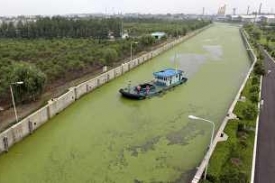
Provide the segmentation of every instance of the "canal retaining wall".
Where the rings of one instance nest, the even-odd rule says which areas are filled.
[[[103,73],[96,77],[89,80],[69,89],[66,93],[57,98],[51,99],[46,106],[43,107],[25,118],[16,124],[6,130],[0,134],[0,153],[7,152],[10,147],[32,133],[38,128],[50,119],[62,111],[82,96],[90,92],[108,82],[118,77],[140,65],[154,57],[170,49],[180,43],[196,35],[211,26],[211,25],[193,32],[192,32],[187,35],[176,40],[166,44],[160,47],[141,56]]]
[[[234,100],[230,106],[228,110],[227,114],[223,120],[221,125],[218,130],[216,134],[212,144],[208,151],[206,153],[202,161],[197,169],[197,171],[195,175],[192,180],[192,183],[198,183],[200,180],[207,166],[212,154],[214,151],[217,144],[220,140],[224,133],[225,132],[223,132],[228,122],[228,120],[233,119],[236,117],[233,113],[235,106],[241,96],[241,94],[250,75],[253,70],[254,66],[257,61],[257,58],[253,51],[253,50],[248,41],[247,35],[243,29],[240,29],[240,33],[245,47],[248,53],[250,59],[252,63],[250,68],[238,92]]]

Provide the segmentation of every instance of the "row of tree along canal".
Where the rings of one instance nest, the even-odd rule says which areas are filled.
[[[39,97],[46,85],[49,88],[72,80],[88,73],[94,73],[105,65],[111,66],[120,62],[124,59],[130,56],[130,48],[132,44],[132,53],[135,54],[143,51],[147,51],[151,46],[155,46],[162,43],[171,37],[175,36],[175,32],[179,35],[184,35],[188,32],[202,27],[208,25],[210,21],[201,21],[197,20],[187,21],[170,21],[147,19],[121,19],[117,18],[103,19],[96,18],[84,19],[73,19],[61,17],[43,18],[38,16],[36,21],[19,21],[18,23],[4,22],[0,25],[0,103],[11,104],[9,94],[9,85],[22,79],[24,84],[15,88],[15,99],[19,102],[29,102]],[[148,34],[154,31],[163,31],[167,33],[167,36],[158,41]],[[129,33],[131,38],[125,40],[120,39],[122,31],[122,21],[124,29]],[[113,36],[115,39],[111,41],[109,36]],[[133,42],[138,42],[134,45]]]

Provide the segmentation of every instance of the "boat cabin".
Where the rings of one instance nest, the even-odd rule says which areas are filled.
[[[158,85],[165,86],[169,86],[177,83],[182,80],[182,76],[183,72],[182,70],[173,69],[169,68],[171,69],[166,69],[161,71],[155,72],[153,74],[155,78],[155,83]]]

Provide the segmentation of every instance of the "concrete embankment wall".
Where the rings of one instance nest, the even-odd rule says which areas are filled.
[[[253,70],[255,64],[257,60],[257,58],[252,49],[247,39],[247,35],[244,30],[240,29],[240,33],[245,46],[248,53],[250,59],[252,63],[250,68],[238,92],[234,100],[230,106],[226,117],[223,119],[222,123],[217,132],[213,141],[212,145],[206,153],[206,154],[199,166],[195,175],[192,180],[192,183],[198,183],[200,180],[203,174],[203,173],[207,166],[211,156],[214,151],[216,146],[219,141],[222,134],[227,124],[230,119],[234,118],[233,109],[234,111],[235,106],[239,99],[241,95],[241,93],[244,88],[246,83],[249,78],[250,75]]]
[[[104,84],[120,76],[141,64],[162,53],[180,43],[196,35],[211,26],[208,26],[193,32],[172,42],[166,44],[156,49],[130,61],[110,70],[105,72],[98,76],[69,89],[66,93],[57,98],[48,101],[48,104],[11,127],[0,134],[0,153],[8,151],[8,149],[16,143],[22,140],[23,138],[32,133],[39,127],[53,117],[59,113],[82,96],[90,92]]]
[[[240,29],[241,36],[243,40],[243,42],[247,51],[247,52],[252,63],[255,61],[256,57],[256,56],[253,51],[252,48],[247,39],[248,39],[248,34],[242,29]]]

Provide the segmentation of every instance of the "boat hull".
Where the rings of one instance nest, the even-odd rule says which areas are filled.
[[[165,87],[158,86],[151,83],[145,83],[140,85],[144,85],[149,84],[154,87],[153,88],[153,89],[147,92],[143,90],[143,91],[138,92],[137,93],[136,86],[129,89],[125,88],[124,89],[120,89],[119,91],[123,97],[130,98],[128,99],[141,100],[146,99],[146,98],[158,95],[165,91],[175,87],[184,83],[187,82],[187,78],[182,78],[182,80],[181,80],[176,83],[169,86]]]
[[[131,99],[137,100],[141,100],[146,98],[146,96],[142,95],[135,93],[137,94],[133,93],[130,93],[124,89],[120,89],[119,91],[122,95],[124,97]]]

